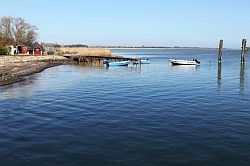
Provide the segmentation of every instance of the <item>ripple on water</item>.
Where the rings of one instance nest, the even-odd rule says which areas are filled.
[[[205,165],[245,165],[249,162],[250,135],[248,127],[250,123],[249,104],[249,81],[247,75],[249,68],[246,64],[245,69],[235,62],[237,52],[224,51],[229,58],[224,60],[222,68],[217,67],[217,53],[213,51],[179,51],[165,50],[152,58],[152,64],[139,67],[133,66],[117,68],[95,68],[76,66],[60,66],[46,70],[41,73],[32,76],[24,82],[0,88],[0,100],[1,106],[0,111],[0,165],[30,165],[35,162],[41,165],[50,164],[93,165]],[[187,58],[187,55],[200,59],[203,64],[199,67],[176,67],[169,65],[168,58]],[[143,52],[139,55],[151,56],[157,52],[153,51],[148,54]]]

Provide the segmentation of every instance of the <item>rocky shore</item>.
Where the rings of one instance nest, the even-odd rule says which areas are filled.
[[[66,64],[72,63],[71,61],[64,57],[60,56],[4,56],[0,57],[0,86],[11,84],[17,82],[24,80],[26,76],[43,71],[45,69],[56,66]]]

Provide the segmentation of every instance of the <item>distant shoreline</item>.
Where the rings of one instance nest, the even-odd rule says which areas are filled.
[[[179,48],[171,47],[89,47],[92,48],[103,48],[113,50],[218,50],[218,48],[209,48],[193,47],[177,47]],[[241,49],[227,48],[222,49],[225,50],[239,50]]]

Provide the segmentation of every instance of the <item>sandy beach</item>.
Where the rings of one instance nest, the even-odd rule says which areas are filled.
[[[67,58],[60,56],[19,56],[21,57],[15,56],[3,56],[1,57],[0,58],[0,86],[11,84],[17,82],[24,80],[26,76],[43,71],[45,69],[56,66],[70,63],[70,62]]]

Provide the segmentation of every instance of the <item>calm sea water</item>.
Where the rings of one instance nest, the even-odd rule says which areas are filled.
[[[0,87],[0,165],[76,165],[97,166],[102,165],[133,166],[200,165],[250,165],[250,63],[249,58],[244,66],[240,65],[240,51],[225,51],[222,66],[217,65],[217,51],[177,50],[116,50],[112,52],[132,57],[142,57],[152,59],[152,64],[148,65],[110,68],[100,67],[68,66],[60,66],[48,69],[43,72],[27,77],[26,81],[7,86]],[[194,67],[190,66],[171,66],[167,60],[171,58],[198,58],[201,62],[201,66]]]

